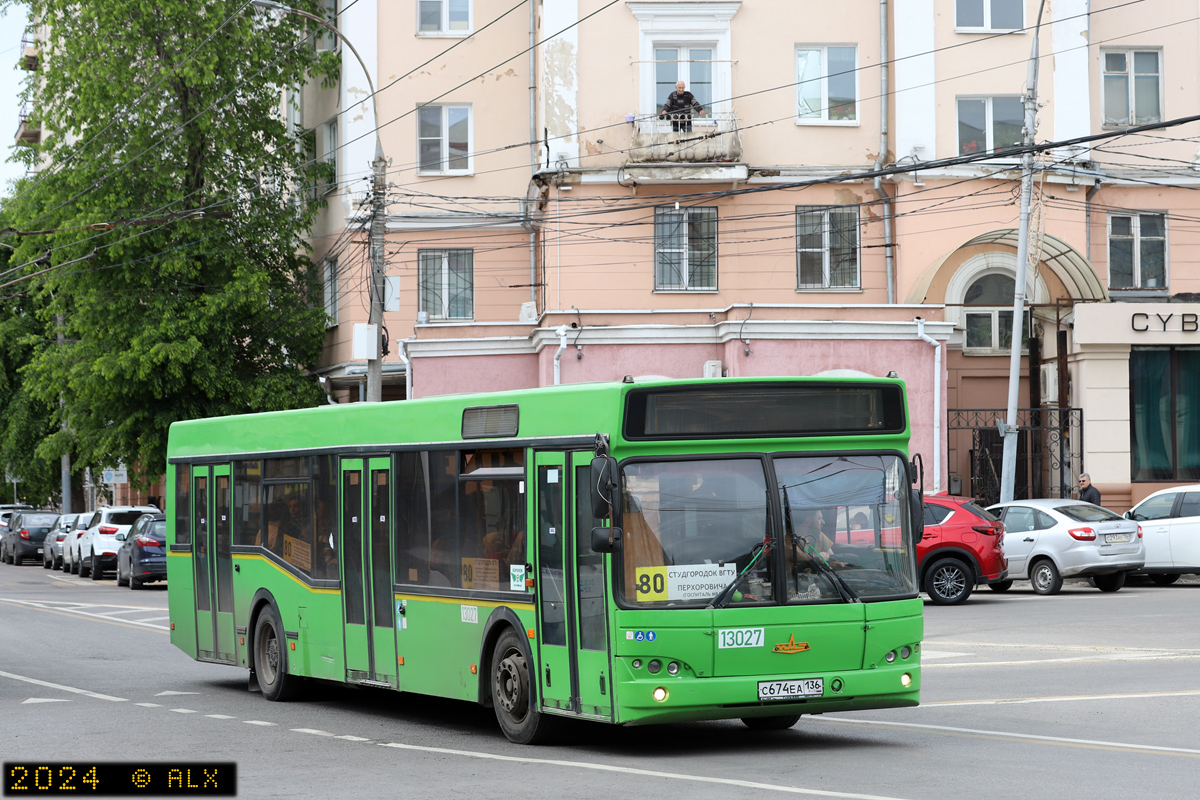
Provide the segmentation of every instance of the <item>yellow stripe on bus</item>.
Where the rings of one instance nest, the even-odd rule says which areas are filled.
[[[460,605],[470,605],[493,608],[508,606],[515,604],[532,606],[533,602],[532,596],[527,600],[516,600],[504,602],[500,601],[492,601],[476,600],[472,598],[463,598],[443,597],[424,595],[403,594],[397,593],[394,598],[410,601],[424,601],[447,604]]]

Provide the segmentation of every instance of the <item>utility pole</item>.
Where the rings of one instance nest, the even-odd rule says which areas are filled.
[[[1003,453],[1000,502],[1010,502],[1014,499],[1015,478],[1019,431],[1017,425],[1017,409],[1019,390],[1022,335],[1024,331],[1025,294],[1029,255],[1029,224],[1033,176],[1033,154],[1030,148],[1034,143],[1037,120],[1037,86],[1039,63],[1039,46],[1040,26],[1046,0],[1041,0],[1027,70],[1027,86],[1024,98],[1025,119],[1022,144],[1026,149],[1022,156],[1022,176],[1016,272],[1014,290],[1012,333],[1006,419],[997,423],[1003,439]]]
[[[371,273],[369,297],[370,303],[368,322],[376,329],[375,358],[369,359],[367,365],[366,402],[380,402],[382,391],[382,348],[383,314],[385,299],[385,254],[387,205],[386,194],[386,160],[383,155],[381,146],[377,137],[376,156],[372,164],[372,210],[369,239],[370,267]]]

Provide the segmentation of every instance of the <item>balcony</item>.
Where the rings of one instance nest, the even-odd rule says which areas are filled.
[[[21,48],[21,55],[19,64],[23,69],[32,71],[37,69],[39,57],[38,40],[32,31],[27,30],[23,36],[20,44]]]
[[[634,128],[628,159],[630,164],[654,164],[671,163],[690,164],[739,162],[742,155],[742,145],[736,117],[733,112],[718,111],[693,117],[690,122],[690,130],[674,130],[688,127],[688,119],[674,121],[653,116],[646,116],[631,120]]]
[[[19,117],[19,123],[14,142],[18,145],[32,145],[39,144],[41,140],[41,129],[39,123],[31,119],[32,111],[27,103],[21,110]]]

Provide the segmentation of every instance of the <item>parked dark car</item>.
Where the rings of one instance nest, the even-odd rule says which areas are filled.
[[[164,514],[147,513],[138,518],[127,533],[118,533],[116,537],[121,543],[117,553],[117,586],[128,585],[131,590],[138,590],[146,583],[166,579],[166,523]]]
[[[7,533],[10,520],[15,515],[26,510],[34,510],[33,506],[17,503],[15,504],[0,504],[0,537]]]
[[[21,512],[10,517],[7,530],[0,539],[0,558],[8,563],[19,565],[27,558],[42,558],[44,538],[52,530],[58,518],[58,514],[42,512]]]
[[[1008,563],[1002,547],[1005,529],[999,518],[976,505],[971,498],[942,495],[924,497],[925,528],[923,536],[917,548],[919,579],[933,603],[941,605],[963,603],[977,584],[988,584],[997,591],[1003,591],[1012,585],[1008,578]]]

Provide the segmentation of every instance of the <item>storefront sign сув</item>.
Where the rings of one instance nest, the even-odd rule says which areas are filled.
[[[1130,319],[1130,327],[1135,332],[1162,331],[1174,331],[1188,333],[1200,332],[1200,314],[1194,313],[1184,313],[1152,314],[1141,312],[1134,312]]]

